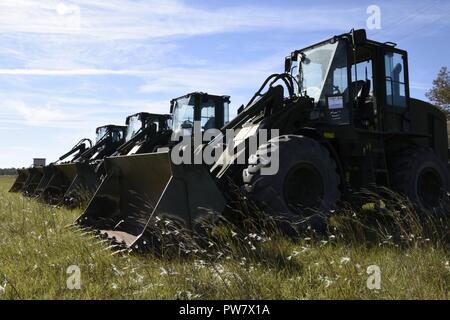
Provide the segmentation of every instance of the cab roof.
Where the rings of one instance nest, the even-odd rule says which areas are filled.
[[[352,36],[354,32],[358,32],[364,35],[365,39],[365,44],[375,47],[392,50],[398,52],[406,54],[407,52],[404,50],[397,48],[397,44],[393,42],[380,42],[373,40],[367,39],[366,33],[366,29],[359,29],[355,30],[351,30],[350,32],[337,35],[309,46],[303,48],[298,50],[296,50],[291,53],[291,57],[292,57],[300,52],[314,48],[329,43],[334,43],[339,40],[344,39],[352,41]]]
[[[107,130],[111,130],[110,131],[115,129],[124,130],[126,129],[126,126],[110,124],[102,126],[96,128],[96,132],[100,129],[106,128]]]

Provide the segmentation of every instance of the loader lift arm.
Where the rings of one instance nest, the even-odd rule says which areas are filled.
[[[73,157],[76,159],[80,157],[86,152],[92,148],[92,142],[89,138],[85,138],[81,140],[73,147],[73,148],[66,153],[59,157],[57,161],[56,161],[51,164],[55,164],[63,160],[77,152],[79,153]],[[88,143],[90,147],[86,147],[86,143]]]

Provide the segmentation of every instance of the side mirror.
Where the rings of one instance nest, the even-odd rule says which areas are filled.
[[[361,46],[365,44],[367,41],[366,29],[359,29],[358,30],[354,30],[351,32],[352,38],[352,42],[354,47]]]

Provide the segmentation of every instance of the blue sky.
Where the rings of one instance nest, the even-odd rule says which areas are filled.
[[[248,1],[126,0],[92,1],[14,0],[0,0],[0,114],[0,167],[29,166],[33,157],[45,157],[51,162],[83,137],[93,137],[95,127],[110,123],[123,124],[127,115],[140,111],[168,113],[170,99],[195,90],[231,95],[232,113],[249,99],[268,74],[282,71],[285,56],[292,51],[354,28],[366,28],[367,7],[374,4],[381,8],[381,30],[368,30],[369,37],[379,41],[394,41],[402,48],[409,51],[411,88],[412,96],[423,99],[440,67],[449,66],[450,2],[445,0],[405,1]]]

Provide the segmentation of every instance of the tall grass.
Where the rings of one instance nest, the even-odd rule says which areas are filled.
[[[384,195],[382,203],[378,194],[367,192],[360,206],[347,206],[332,215],[329,231],[319,235],[308,229],[293,239],[285,236],[285,227],[276,219],[268,217],[249,201],[238,198],[224,219],[204,221],[203,232],[191,239],[191,235],[169,228],[158,228],[158,250],[138,254],[110,247],[109,243],[77,228],[67,228],[81,212],[52,207],[7,191],[12,182],[11,178],[0,178],[0,299],[313,299],[449,299],[450,271],[448,248],[448,221],[443,217],[424,218],[406,200]],[[367,268],[371,265],[379,265],[381,272],[381,287],[378,291],[367,288]],[[77,265],[81,271],[81,290],[67,289],[67,267]]]

